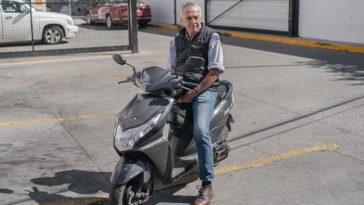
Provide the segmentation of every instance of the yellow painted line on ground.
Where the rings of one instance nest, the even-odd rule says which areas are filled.
[[[315,146],[309,147],[308,147],[295,150],[286,152],[261,159],[249,162],[226,167],[218,168],[215,171],[215,175],[221,175],[237,171],[246,169],[259,167],[262,166],[276,162],[285,160],[299,156],[315,152],[322,152],[324,151],[338,149],[340,146],[337,144],[323,144]]]
[[[150,26],[159,28],[164,29],[176,31],[180,30],[179,29],[179,27],[175,25],[171,25],[159,24],[150,24]]]
[[[77,77],[61,78],[45,80],[34,81],[24,82],[25,81],[19,82],[0,83],[0,88],[10,88],[23,86],[27,86],[37,84],[58,84],[63,83],[69,81],[87,81],[105,79],[120,77],[120,80],[124,80],[121,78],[125,78],[131,75],[131,73],[116,72],[108,75],[99,75],[101,74],[90,76],[81,76]]]
[[[276,37],[272,36],[258,35],[246,34],[242,33],[230,32],[220,32],[220,34],[232,37],[239,38],[254,40],[259,40],[273,42],[278,43],[282,43],[286,44],[303,46],[310,47],[327,49],[357,53],[364,53],[364,47],[354,46],[343,44],[324,43],[313,41],[307,40],[303,40],[288,38]]]
[[[0,122],[0,127],[18,126],[23,125],[34,125],[47,124],[59,122],[70,121],[82,120],[95,118],[99,117],[103,117],[113,115],[114,115],[119,111],[112,111],[108,112],[104,112],[89,114],[78,115],[72,116],[68,116],[60,118],[54,118],[42,119],[34,120],[16,121]]]
[[[27,58],[11,59],[0,59],[0,68],[8,68],[8,66],[17,65],[29,65],[55,63],[57,63],[62,62],[60,63],[79,61],[84,61],[87,59],[94,59],[92,60],[99,59],[108,59],[112,60],[112,54],[95,54],[97,55],[89,54],[76,54],[78,55],[73,54],[75,55],[60,56],[52,57],[48,56],[44,57],[36,57],[31,59]]]
[[[326,43],[318,42],[310,40],[306,40],[284,37],[280,37],[264,35],[255,34],[241,33],[236,32],[224,31],[216,30],[222,35],[237,38],[247,39],[252,40],[258,40],[271,42],[278,43],[303,46],[317,48],[329,49],[333,50],[350,52],[355,53],[364,53],[364,46],[355,46],[344,44]],[[172,25],[163,25],[153,24],[152,26],[164,29],[172,30],[176,31],[180,30],[178,26]]]
[[[76,198],[63,201],[55,202],[47,202],[39,203],[36,205],[82,205],[99,204],[108,201],[108,196],[104,196],[106,197],[88,197]]]

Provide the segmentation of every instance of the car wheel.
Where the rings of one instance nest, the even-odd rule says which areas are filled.
[[[113,25],[111,16],[109,15],[107,15],[106,20],[106,27],[110,29],[112,26]]]
[[[57,44],[61,42],[64,36],[62,29],[60,27],[53,25],[52,26],[48,26],[44,29],[43,34],[43,42],[46,44]]]
[[[148,24],[147,22],[141,22],[140,24],[139,22],[139,27],[142,28],[146,28]]]
[[[91,17],[90,13],[87,13],[86,19],[86,23],[89,24],[89,25],[93,23],[91,19]]]

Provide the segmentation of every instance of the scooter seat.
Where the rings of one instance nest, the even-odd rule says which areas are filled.
[[[220,83],[218,87],[217,95],[216,104],[215,102],[215,107],[225,98],[228,92],[228,88],[229,89],[227,84],[224,81],[220,81]]]

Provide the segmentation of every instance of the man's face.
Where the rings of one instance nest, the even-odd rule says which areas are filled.
[[[201,14],[199,8],[195,6],[189,6],[185,8],[184,9],[182,13],[181,20],[181,21],[183,25],[187,30],[189,36],[191,37],[195,35],[199,30],[201,27]]]

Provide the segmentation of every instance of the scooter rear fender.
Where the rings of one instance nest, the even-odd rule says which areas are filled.
[[[143,179],[144,183],[146,183],[150,180],[151,176],[151,172],[150,170],[148,161],[143,157],[137,158],[135,159],[129,158],[124,155],[122,155],[119,160],[113,172],[110,180],[113,185],[120,185],[125,184],[140,174],[142,174]]]

